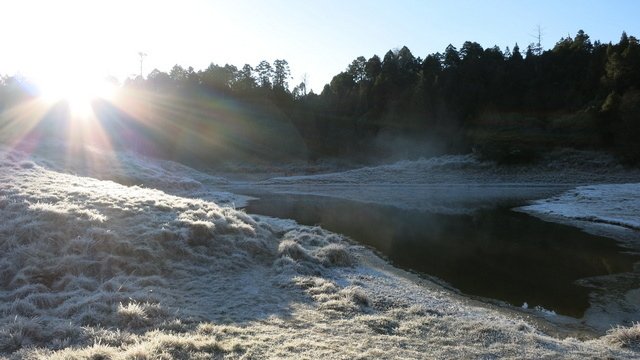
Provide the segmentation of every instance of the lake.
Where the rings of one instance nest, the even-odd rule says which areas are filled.
[[[612,239],[588,234],[573,227],[544,221],[523,213],[515,212],[510,209],[523,203],[500,204],[489,208],[478,209],[468,214],[445,214],[311,195],[269,194],[259,194],[259,199],[250,202],[245,211],[251,213],[293,219],[304,225],[319,225],[329,230],[346,235],[357,242],[374,248],[385,256],[396,266],[438,278],[465,294],[503,301],[515,306],[522,306],[525,302],[530,307],[540,306],[556,313],[580,318],[589,306],[590,288],[576,284],[576,280],[601,275],[629,272],[640,258],[627,252]]]

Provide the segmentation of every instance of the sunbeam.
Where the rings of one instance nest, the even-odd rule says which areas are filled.
[[[97,99],[111,99],[116,89],[116,87],[105,79],[97,79],[94,77],[79,74],[63,79],[59,79],[54,76],[47,78],[37,80],[43,99],[51,103],[55,103],[60,101],[64,101],[68,104],[71,116],[82,119],[88,119],[92,114],[92,102]]]

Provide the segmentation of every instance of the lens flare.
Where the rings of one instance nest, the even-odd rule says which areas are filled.
[[[53,77],[51,78],[38,80],[39,85],[43,99],[51,103],[61,101],[67,102],[72,117],[83,119],[90,117],[93,113],[92,102],[97,99],[111,99],[115,91],[115,86],[106,80],[88,76],[79,75],[71,78],[59,79]]]

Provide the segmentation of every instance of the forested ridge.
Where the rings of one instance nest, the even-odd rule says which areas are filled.
[[[357,57],[318,94],[306,90],[306,83],[292,84],[287,60],[263,61],[254,66],[212,65],[201,71],[176,65],[167,73],[155,69],[145,78],[139,76],[124,82],[122,96],[130,96],[130,107],[145,110],[131,111],[99,101],[93,104],[100,119],[118,118],[121,124],[136,123],[125,119],[146,118],[137,125],[142,128],[155,119],[165,119],[144,139],[163,155],[180,157],[180,151],[197,152],[200,159],[219,158],[218,152],[230,157],[237,148],[252,157],[285,159],[293,157],[313,159],[340,157],[359,159],[384,158],[394,152],[407,150],[406,154],[460,153],[473,151],[483,157],[509,163],[535,161],[540,153],[559,146],[612,151],[629,164],[640,161],[640,47],[637,38],[623,33],[617,44],[592,41],[581,29],[576,35],[562,38],[550,49],[543,50],[540,44],[531,44],[523,49],[516,44],[503,50],[496,46],[487,48],[468,40],[458,48],[450,44],[443,52],[417,57],[406,47],[389,51],[383,56]],[[37,95],[20,77],[4,77],[0,89],[0,107],[4,114],[21,102]],[[196,139],[191,147],[178,143],[186,139],[175,134],[189,130],[202,138],[211,125],[218,140]],[[268,135],[251,137],[252,125],[257,123]],[[294,132],[280,133],[281,129],[292,128]],[[244,123],[239,127],[233,124],[238,118]],[[293,133],[301,140],[292,143]]]

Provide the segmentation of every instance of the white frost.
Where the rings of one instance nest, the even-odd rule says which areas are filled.
[[[604,224],[619,226],[635,230],[640,230],[640,183],[630,183],[628,184],[613,184],[582,186],[553,197],[535,201],[530,205],[518,209],[523,211],[555,217]]]
[[[277,177],[261,182],[266,185],[300,185],[304,184],[315,185],[359,185],[436,184],[446,185],[457,184],[550,184],[582,184],[602,182],[627,182],[640,177],[640,170],[625,169],[617,163],[613,157],[605,154],[591,152],[570,150],[559,150],[549,154],[537,164],[524,166],[498,166],[492,162],[479,160],[473,155],[446,155],[425,159],[401,161],[391,164],[359,168],[347,171],[304,176]]]
[[[223,358],[393,358],[402,359],[425,358],[637,358],[638,352],[625,346],[626,342],[598,339],[583,341],[572,338],[558,339],[545,335],[526,322],[491,308],[478,306],[433,285],[423,286],[403,272],[391,268],[369,251],[323,229],[251,215],[210,201],[145,187],[131,186],[53,171],[19,153],[0,151],[0,348],[0,357],[39,359],[107,358],[116,359]]]

